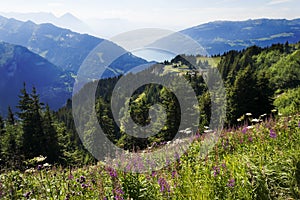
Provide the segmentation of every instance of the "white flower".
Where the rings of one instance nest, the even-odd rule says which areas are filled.
[[[210,129],[211,130],[205,130],[204,133],[212,133],[214,131]]]
[[[266,113],[261,115],[260,116],[260,117],[264,117],[268,115]]]
[[[43,164],[43,167],[51,167],[51,164],[47,163]]]
[[[250,121],[252,122],[257,123],[261,120],[255,118]]]
[[[246,116],[252,116],[252,113],[246,113]]]
[[[30,168],[30,169],[25,170],[25,173],[34,173],[36,170],[34,168]]]

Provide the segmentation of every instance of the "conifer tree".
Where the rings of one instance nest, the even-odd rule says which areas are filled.
[[[15,123],[14,115],[12,111],[10,105],[8,108],[7,123],[11,125],[14,125]]]
[[[49,162],[54,162],[58,160],[59,154],[59,149],[57,133],[53,125],[53,121],[50,110],[49,105],[46,105],[46,108],[43,119],[43,129],[45,137],[45,139],[46,145],[45,143],[46,150],[46,154]]]

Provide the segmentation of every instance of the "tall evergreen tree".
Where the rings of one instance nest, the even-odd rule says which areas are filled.
[[[53,120],[51,114],[50,109],[48,105],[46,105],[46,108],[43,119],[43,131],[44,131],[46,146],[45,144],[46,150],[46,154],[49,162],[54,162],[58,160],[59,154],[59,149],[57,133],[53,125]]]
[[[15,123],[14,115],[12,111],[10,105],[8,108],[7,123],[11,125],[14,125]]]
[[[33,94],[29,95],[26,90],[26,86],[24,83],[24,86],[19,97],[20,98],[18,107],[20,111],[18,115],[22,123],[23,135],[23,149],[26,160],[40,155],[45,154],[45,148],[46,142],[43,132],[41,115],[40,114],[41,109],[41,105],[39,101],[39,97],[36,92],[35,88],[32,89],[32,93]]]

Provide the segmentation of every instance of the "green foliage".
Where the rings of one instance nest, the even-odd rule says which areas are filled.
[[[274,104],[280,113],[284,114],[285,115],[292,115],[300,112],[300,87],[297,88],[288,90],[282,94],[281,94],[275,99]]]
[[[156,172],[141,174],[117,171],[100,163],[80,168],[69,168],[69,169],[41,164],[40,169],[29,169],[24,172],[16,171],[10,171],[0,174],[0,197],[4,199],[110,199],[211,199],[300,199],[300,193],[300,126],[300,115],[296,114],[292,117],[277,117],[247,128],[243,126],[232,130],[224,130],[219,140],[213,149],[207,155],[203,156],[200,150],[204,143],[204,136],[194,140],[187,152],[178,160],[167,167]],[[44,158],[33,158],[34,163],[40,163]],[[270,132],[277,136],[271,137]]]

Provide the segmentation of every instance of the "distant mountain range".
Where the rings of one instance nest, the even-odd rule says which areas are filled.
[[[91,51],[99,44],[105,40],[85,34],[80,34],[67,29],[60,28],[50,24],[42,24],[38,25],[30,21],[24,22],[13,19],[9,19],[0,16],[0,97],[0,113],[6,113],[8,104],[13,108],[17,103],[17,96],[23,86],[23,82],[27,82],[28,90],[34,85],[40,94],[42,101],[49,104],[52,109],[58,109],[71,97],[73,84],[78,70],[82,63]],[[124,54],[114,61],[105,72],[102,78],[116,76],[127,72],[137,66],[143,65],[149,63],[145,60],[137,57],[128,52]],[[123,48],[113,43],[108,41],[109,45],[108,52],[126,52]]]
[[[36,12],[28,13],[8,12],[0,12],[0,15],[5,17],[8,18],[13,18],[24,22],[29,21],[31,21],[37,24],[48,23],[50,23],[56,26],[69,29],[81,33],[88,33],[92,30],[91,29],[88,25],[72,14],[70,13],[66,13],[62,16],[58,17],[51,13],[45,12]]]
[[[74,79],[61,69],[40,56],[30,51],[26,48],[21,46],[0,42],[0,114],[6,113],[8,105],[13,107],[17,105],[19,92],[23,87],[23,83],[26,82],[27,88],[30,91],[34,85],[35,86],[43,102],[47,102],[53,108],[59,108],[65,103],[66,99],[70,97],[73,80]]]
[[[103,39],[84,34],[80,34],[67,29],[60,28],[48,23],[38,25],[30,21],[24,22],[13,19],[4,18],[0,16],[0,41],[2,41],[23,46],[35,53],[43,57],[52,63],[65,70],[72,72],[76,74],[80,66],[89,53],[99,44],[103,41]],[[130,54],[124,54],[120,60],[117,59],[111,66],[113,70],[105,76],[114,76],[127,71],[135,66],[148,63],[146,61],[129,53]],[[114,44],[109,51],[118,51],[122,48]]]
[[[215,54],[221,54],[230,50],[241,50],[253,45],[264,47],[276,43],[283,43],[287,42],[294,43],[300,41],[300,19],[289,20],[283,19],[255,19],[257,20],[237,21],[217,21],[204,24],[183,30],[180,32],[189,36],[195,40],[205,48],[210,55]]]

